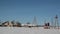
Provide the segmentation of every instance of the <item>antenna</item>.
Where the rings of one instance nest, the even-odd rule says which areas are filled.
[[[54,28],[58,27],[59,30],[59,28],[58,17],[56,14],[55,19],[55,27]]]
[[[36,15],[35,17],[34,15],[33,24],[36,25],[37,25]]]

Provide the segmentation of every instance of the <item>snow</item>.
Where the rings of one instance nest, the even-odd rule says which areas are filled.
[[[0,27],[0,34],[60,34],[60,28],[59,30],[57,29],[45,29],[42,27],[34,27],[30,28],[26,27]]]

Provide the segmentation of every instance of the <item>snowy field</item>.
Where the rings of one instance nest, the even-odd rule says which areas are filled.
[[[0,27],[0,34],[60,34],[60,30],[56,29],[45,29],[42,27],[36,28],[38,27],[27,28],[29,27]]]

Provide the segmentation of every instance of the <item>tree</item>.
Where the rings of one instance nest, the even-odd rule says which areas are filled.
[[[17,21],[16,24],[17,22],[17,27],[21,27],[21,23]]]

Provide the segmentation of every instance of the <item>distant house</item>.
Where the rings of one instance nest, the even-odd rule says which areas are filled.
[[[28,28],[32,27],[32,23],[31,25],[28,21],[26,24],[22,24],[22,27],[30,27]]]
[[[6,27],[21,27],[21,23],[17,22],[15,23],[14,21],[8,22],[10,21],[7,21],[1,24],[3,25],[1,26]]]
[[[7,21],[1,24],[3,25],[1,26],[6,27],[12,27],[13,25],[11,22]]]
[[[19,22],[17,22],[13,24],[13,27],[21,27],[21,23]]]
[[[35,27],[39,27],[37,25],[33,24],[32,24],[29,22],[25,23],[27,24],[22,24],[22,27],[30,27],[28,28]]]

